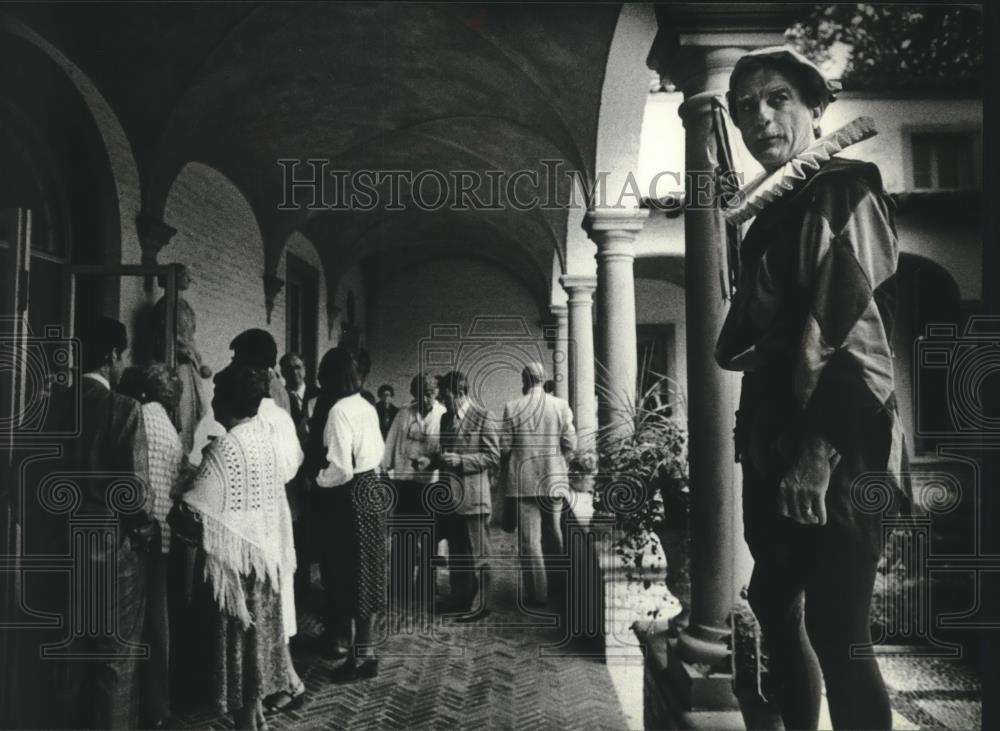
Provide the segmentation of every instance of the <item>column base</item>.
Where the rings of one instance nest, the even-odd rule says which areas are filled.
[[[644,719],[646,728],[743,730],[747,728],[743,713],[732,690],[732,675],[727,673],[704,674],[698,667],[684,661],[679,655],[676,638],[666,639],[666,658],[662,654],[662,636],[647,636],[644,681]]]

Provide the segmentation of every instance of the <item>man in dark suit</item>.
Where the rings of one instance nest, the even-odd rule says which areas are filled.
[[[84,592],[84,602],[62,603],[70,633],[76,626],[99,627],[98,631],[71,636],[66,650],[69,662],[56,661],[64,673],[58,682],[64,694],[61,712],[70,728],[136,728],[138,724],[139,663],[136,654],[142,641],[147,590],[146,581],[150,551],[159,549],[158,525],[151,516],[146,436],[139,402],[112,390],[125,366],[121,355],[128,349],[125,325],[111,318],[101,318],[84,326],[80,333],[82,376],[71,392],[54,395],[53,408],[57,418],[73,411],[63,399],[80,399],[80,426],[78,433],[64,444],[63,467],[74,479],[79,503],[70,517],[83,515],[114,521],[101,527],[112,530],[107,539],[64,543],[69,538],[70,522],[61,523],[66,532],[59,540],[53,533],[53,549],[59,543],[75,557],[76,572],[68,579],[76,584],[75,593]],[[112,600],[105,608],[93,601],[109,590]],[[101,584],[109,569],[115,573],[106,580],[113,583],[113,590]],[[109,612],[103,617],[88,616],[93,611]],[[92,659],[79,660],[85,654]]]
[[[297,562],[295,577],[295,590],[296,606],[301,604],[307,599],[310,583],[312,553],[309,549],[309,529],[306,516],[315,512],[308,509],[309,484],[301,467],[295,478],[285,486],[293,522],[293,532]],[[279,364],[290,406],[290,412],[302,450],[306,449],[309,435],[308,422],[308,402],[318,395],[318,389],[306,382],[306,371],[304,361],[298,353],[290,352],[281,357]]]
[[[394,390],[392,386],[387,384],[382,384],[378,390],[378,401],[375,405],[379,420],[380,429],[384,440],[387,436],[391,425],[399,409],[392,402],[394,395]]]

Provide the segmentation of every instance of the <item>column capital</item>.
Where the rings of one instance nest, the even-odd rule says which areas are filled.
[[[583,227],[592,240],[599,245],[609,238],[627,238],[631,241],[641,231],[649,214],[649,209],[629,209],[599,208],[589,210],[584,217]]]
[[[162,221],[159,217],[145,212],[140,212],[136,219],[136,227],[142,253],[143,264],[155,264],[160,250],[169,244],[173,236],[177,233],[176,229]]]
[[[591,302],[591,297],[597,286],[597,280],[596,276],[590,275],[562,275],[559,280],[561,284],[570,296],[569,303],[572,304],[583,301],[585,297],[587,302]]]
[[[560,304],[552,304],[549,308],[551,314],[558,320],[563,320],[568,317],[568,306]]]

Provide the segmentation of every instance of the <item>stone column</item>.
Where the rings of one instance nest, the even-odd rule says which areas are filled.
[[[739,48],[686,48],[684,73],[675,74],[685,99],[679,110],[685,129],[687,207],[684,215],[690,484],[691,488],[691,575],[692,589],[689,624],[680,635],[678,647],[681,658],[690,664],[715,664],[725,661],[729,651],[722,638],[730,633],[729,620],[737,590],[736,563],[742,533],[738,517],[741,477],[734,460],[733,429],[739,386],[738,376],[720,369],[714,359],[714,347],[728,308],[720,282],[720,243],[724,236],[724,221],[711,198],[713,187],[711,176],[715,166],[715,145],[711,126],[710,99],[728,89],[728,78],[737,59],[745,53]]]
[[[568,332],[569,324],[568,307],[564,305],[550,305],[550,311],[555,319],[557,333],[553,353],[553,370],[556,396],[568,400],[569,396],[569,373]]]
[[[574,414],[579,447],[593,446],[597,425],[595,396],[593,323],[592,314],[593,294],[596,288],[596,278],[591,276],[565,275],[560,278],[560,282],[568,294],[569,364],[569,400]]]
[[[648,215],[648,210],[641,209],[625,210],[597,209],[588,212],[584,224],[589,236],[597,245],[597,360],[599,392],[599,424],[602,435],[612,438],[623,436],[635,428],[632,416],[635,404],[637,358],[634,277],[634,241]]]

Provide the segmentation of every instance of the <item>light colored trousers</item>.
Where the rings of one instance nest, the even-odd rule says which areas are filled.
[[[522,570],[523,598],[530,603],[542,604],[548,601],[549,583],[546,568],[546,557],[553,557],[563,553],[563,538],[561,528],[562,498],[536,497],[526,497],[516,499],[517,506],[519,545],[519,552],[522,558],[526,559],[527,567]]]

